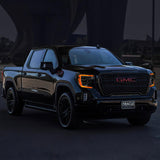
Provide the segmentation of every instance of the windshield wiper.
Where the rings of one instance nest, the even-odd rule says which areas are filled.
[[[101,68],[105,68],[105,66],[102,66],[94,65],[89,67],[93,68],[96,67]]]
[[[69,64],[64,66],[69,67],[74,66],[72,67],[76,66],[80,68],[88,69],[92,69],[96,67],[101,68],[105,68],[105,66],[94,65],[90,66],[85,66],[81,65],[83,66],[79,65],[73,65]]]
[[[105,68],[105,66],[101,66],[95,65],[90,66],[86,67],[88,66],[83,66],[75,65],[75,66],[86,69],[92,69],[96,67],[101,68]]]

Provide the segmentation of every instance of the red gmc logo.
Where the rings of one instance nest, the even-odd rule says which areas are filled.
[[[129,78],[121,77],[117,77],[116,80],[117,83],[129,83],[127,82],[131,83],[135,83],[136,82],[136,78]]]

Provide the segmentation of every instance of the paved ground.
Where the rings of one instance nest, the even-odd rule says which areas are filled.
[[[133,127],[128,124],[127,120],[109,120],[93,122],[89,122],[88,124],[84,124],[80,129],[76,130],[65,130],[59,127],[56,117],[53,114],[34,110],[25,109],[23,116],[17,117],[8,116],[5,102],[1,97],[0,102],[0,160],[160,160],[160,108],[158,108],[157,112],[153,115],[151,120],[146,127]],[[160,97],[160,91],[159,94]]]

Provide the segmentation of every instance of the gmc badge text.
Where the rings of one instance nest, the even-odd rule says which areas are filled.
[[[151,114],[157,109],[157,92],[154,83],[154,74],[151,70],[136,66],[126,65],[119,59],[114,56],[111,52],[104,48],[85,46],[55,46],[55,47],[36,49],[31,50],[27,59],[23,67],[5,67],[3,71],[3,96],[7,101],[8,113],[11,115],[18,115],[22,113],[24,106],[27,107],[49,111],[56,112],[57,114],[60,125],[64,128],[76,128],[81,120],[92,118],[127,118],[132,125],[144,125],[150,120]]]

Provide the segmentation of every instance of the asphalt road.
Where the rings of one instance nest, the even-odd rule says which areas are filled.
[[[152,118],[148,125],[143,127],[133,127],[128,124],[127,120],[123,119],[96,121],[87,123],[82,125],[80,129],[76,130],[65,130],[59,127],[56,117],[52,113],[48,113],[40,111],[25,109],[23,115],[18,117],[9,116],[7,113],[6,104],[4,99],[0,98],[0,160],[160,160],[160,108],[158,108],[157,112],[153,114]],[[160,98],[160,91],[159,96]]]

